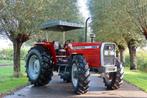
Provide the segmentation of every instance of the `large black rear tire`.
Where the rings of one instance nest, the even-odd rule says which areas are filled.
[[[52,58],[49,52],[50,51],[48,51],[41,46],[35,46],[29,50],[26,60],[26,70],[27,76],[31,84],[34,84],[34,86],[43,86],[49,83],[49,80],[50,82],[53,75],[53,69]]]
[[[72,60],[72,64],[71,77],[72,85],[75,93],[78,94],[83,94],[87,92],[89,87],[89,81],[90,83],[89,78],[90,74],[89,71],[89,67],[86,61],[82,55],[74,55]]]
[[[108,90],[114,90],[120,88],[121,84],[122,86],[124,73],[124,68],[120,61],[117,59],[116,60],[117,72],[115,72],[105,73],[105,77],[103,78],[105,86],[106,86]]]

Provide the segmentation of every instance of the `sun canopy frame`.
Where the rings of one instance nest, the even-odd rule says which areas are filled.
[[[85,27],[81,24],[71,22],[59,20],[48,20],[48,21],[42,24],[41,26],[41,30],[55,31],[58,31],[63,32],[77,29],[81,29]]]

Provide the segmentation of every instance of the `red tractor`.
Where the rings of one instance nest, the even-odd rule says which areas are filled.
[[[53,71],[57,71],[62,79],[67,82],[71,82],[73,86],[73,89],[76,94],[83,94],[87,92],[89,87],[89,81],[90,71],[93,71],[102,75],[105,85],[108,89],[118,89],[122,83],[123,73],[123,67],[122,65],[116,57],[116,46],[114,43],[106,42],[72,42],[71,43],[68,39],[63,46],[61,46],[58,42],[52,41],[54,42],[49,42],[45,41],[39,42],[32,47],[29,51],[26,60],[26,70],[28,78],[31,84],[35,86],[43,86],[47,84],[51,81],[53,75]],[[41,29],[45,30],[66,31],[70,30],[83,28],[84,27],[76,23],[72,23],[61,21],[48,21],[47,23],[43,24]]]

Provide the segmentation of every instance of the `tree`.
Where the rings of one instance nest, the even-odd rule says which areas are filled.
[[[97,40],[104,41],[112,41],[116,43],[118,47],[120,54],[120,58],[123,63],[124,55],[123,53],[126,47],[128,47],[130,52],[130,69],[136,69],[137,67],[137,65],[136,60],[137,62],[136,55],[136,49],[142,42],[144,40],[137,28],[132,21],[126,9],[130,8],[129,7],[129,5],[128,0],[89,0],[89,7],[91,11],[92,16],[94,17],[93,19],[93,23],[92,28],[95,33],[96,31],[97,36]]]
[[[117,2],[116,2],[112,0],[89,0],[89,8],[93,17],[92,26],[93,31],[96,32],[97,37],[96,38],[97,41],[108,41],[115,42],[118,47],[117,48],[118,52],[116,52],[120,54],[120,59],[124,64],[124,51],[126,48],[126,44],[122,34],[121,27],[122,26],[117,24],[119,24],[118,18],[119,18],[117,14],[118,12],[117,7],[118,7],[119,10],[119,7],[117,5]],[[113,3],[114,2],[116,3]],[[118,57],[118,54],[117,55]]]
[[[132,1],[124,0],[123,1],[119,1],[119,4],[122,5],[121,11],[120,9],[121,14],[119,15],[121,20],[119,20],[122,26],[123,30],[123,36],[127,44],[128,50],[129,48],[130,60],[130,69],[132,70],[136,70],[137,68],[137,62],[136,51],[137,47],[141,46],[144,42],[145,40],[143,36],[139,30],[138,29],[136,25],[135,25],[127,11],[127,10],[131,10],[130,6],[132,6],[131,4],[133,0]]]
[[[81,19],[81,15],[80,17],[78,9],[76,6],[77,0],[54,0],[54,3],[50,4],[51,9],[47,9],[48,11],[49,13],[50,11],[50,18],[52,19],[56,19],[68,21],[73,22],[81,23],[83,21],[79,20]],[[82,32],[81,32],[74,30],[76,31],[68,31],[66,34],[66,39],[72,39],[79,40],[79,38],[77,36],[81,35]],[[49,38],[47,39],[51,40],[55,40],[55,39],[61,42],[62,42],[62,34],[61,32],[57,32],[55,33],[57,34],[53,34],[56,32],[50,32],[48,34]],[[48,32],[47,30],[46,34]],[[68,4],[68,8],[67,6]],[[45,33],[44,35],[46,35]],[[78,33],[75,33],[76,32]],[[53,37],[50,37],[51,36]]]
[[[48,17],[49,19],[58,20],[62,20],[79,23],[82,23],[81,16],[79,14],[77,6],[76,8],[77,4],[77,0],[52,0],[53,3],[46,5],[48,6],[46,7],[51,6],[43,12],[45,13],[43,14],[48,14],[46,13],[47,11],[49,16]],[[48,39],[50,41],[55,40],[61,42],[63,41],[61,40],[63,40],[61,36],[63,35],[62,32],[58,32],[46,31],[39,31],[39,33],[38,34],[33,36],[33,39],[35,38],[35,40],[34,41],[32,40],[30,40],[34,42],[39,39],[43,40],[41,39]],[[66,34],[66,39],[74,39],[75,41],[79,41],[83,40],[83,35],[81,38],[80,34],[81,36],[83,32],[82,30],[76,30],[72,31],[68,31]],[[28,43],[30,42],[29,40]],[[70,6],[67,6],[68,5]]]
[[[129,3],[130,6],[127,7],[129,8],[128,11],[129,14],[132,18],[132,20],[138,28],[146,38],[147,40],[147,16],[146,18],[147,14],[147,1],[145,0],[133,0],[130,2]]]
[[[14,75],[15,77],[19,77],[20,75],[20,51],[22,44],[28,40],[29,40],[30,36],[34,34],[39,31],[39,24],[40,24],[46,20],[50,19],[61,18],[69,16],[73,16],[77,17],[79,15],[75,14],[76,11],[77,13],[75,0],[71,1],[72,0],[38,0],[40,1],[32,0],[1,0],[0,5],[0,14],[1,26],[3,30],[6,34],[8,38],[12,41],[13,44],[14,54],[13,60],[14,64]],[[73,19],[73,17],[69,17],[68,19]],[[61,16],[63,17],[60,17]]]

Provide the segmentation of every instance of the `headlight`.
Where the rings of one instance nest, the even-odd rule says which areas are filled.
[[[115,55],[115,52],[113,51],[105,50],[104,53],[104,55],[108,56],[109,55]]]

